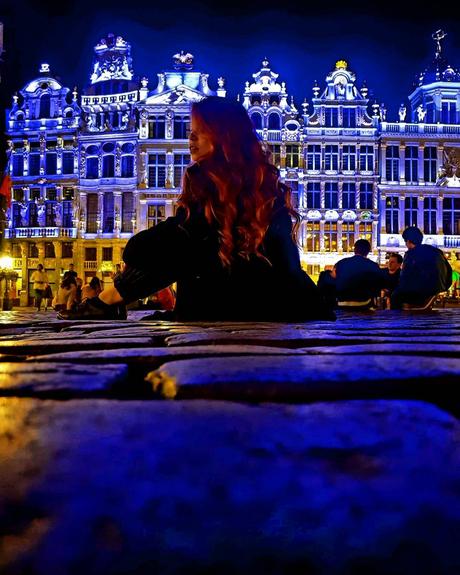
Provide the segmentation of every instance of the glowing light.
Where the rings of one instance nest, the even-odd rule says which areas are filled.
[[[337,61],[335,66],[337,70],[340,69],[344,69],[346,70],[348,65],[346,61],[344,60],[341,60]]]
[[[12,270],[13,268],[13,260],[14,259],[9,256],[1,256],[0,259],[0,269],[8,270]]]

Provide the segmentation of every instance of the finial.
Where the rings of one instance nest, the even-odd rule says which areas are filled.
[[[73,95],[73,100],[74,102],[77,101],[78,92],[77,91],[77,87],[75,86],[72,93]]]
[[[143,76],[141,80],[141,84],[142,88],[146,88],[148,85],[149,80],[148,79],[146,76]]]
[[[436,59],[439,59],[441,56],[442,47],[441,44],[441,40],[445,38],[447,35],[447,33],[440,29],[433,33],[432,36],[436,43]]]
[[[267,58],[265,57],[263,61],[262,60],[262,64],[263,68],[268,68],[269,66],[269,62]]]
[[[336,70],[342,69],[346,70],[348,65],[346,61],[344,60],[340,60],[336,62],[335,67]]]
[[[315,80],[313,88],[313,93],[315,98],[317,98],[319,96],[320,88],[318,84],[317,80]]]
[[[217,81],[218,83],[219,88],[223,88],[225,84],[225,79],[223,77],[219,77]]]
[[[17,105],[18,99],[18,95],[16,91],[13,95],[13,101],[14,105]]]
[[[50,67],[48,63],[42,63],[40,66],[39,73],[50,73]]]

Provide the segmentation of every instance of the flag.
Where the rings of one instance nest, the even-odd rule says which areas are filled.
[[[11,207],[11,185],[12,183],[10,175],[8,173],[4,173],[2,181],[0,187],[0,196],[4,196],[5,198],[7,208]]]

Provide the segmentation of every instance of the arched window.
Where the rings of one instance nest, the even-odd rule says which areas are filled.
[[[99,165],[98,157],[87,157],[86,166],[86,178],[89,179],[96,179],[99,177],[98,170],[98,163]]]
[[[281,126],[280,117],[277,113],[270,113],[268,119],[268,129],[273,130],[279,130]]]
[[[130,155],[126,155],[121,157],[121,176],[126,178],[135,176],[134,175],[134,156]]]
[[[50,118],[51,116],[51,99],[49,94],[43,94],[40,98],[40,106],[39,117],[42,118]]]
[[[251,115],[251,119],[256,130],[257,129],[262,129],[262,117],[260,113],[256,112]]]
[[[105,178],[110,178],[115,176],[115,156],[111,154],[108,154],[103,156],[102,168],[102,177]]]

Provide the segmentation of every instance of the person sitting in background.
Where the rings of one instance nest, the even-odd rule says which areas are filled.
[[[71,310],[73,306],[76,302],[76,284],[73,276],[65,275],[60,285],[52,302],[53,308],[57,311],[67,310]]]
[[[81,290],[81,300],[83,303],[86,299],[96,297],[102,292],[102,288],[100,280],[96,275],[90,281],[90,282],[84,285]]]
[[[375,303],[375,299],[379,294],[384,285],[384,276],[378,264],[367,258],[371,248],[369,241],[365,239],[358,239],[354,246],[354,256],[341,259],[335,265],[337,298],[339,307],[349,309],[370,309],[374,307]]]
[[[420,229],[415,226],[410,226],[404,230],[402,236],[406,243],[408,250],[404,256],[399,284],[391,296],[391,309],[400,309],[405,305],[417,307],[425,307],[437,294],[448,290],[452,282],[452,268],[441,250],[429,244],[422,244],[423,234]]]
[[[398,287],[403,259],[402,255],[395,253],[390,253],[387,263],[387,268],[383,270],[384,280],[384,287],[381,293],[381,296],[384,302],[384,308],[390,308],[390,298],[394,290]]]

